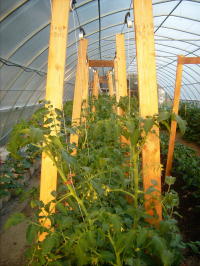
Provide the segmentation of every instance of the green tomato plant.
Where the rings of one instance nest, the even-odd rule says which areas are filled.
[[[173,211],[178,205],[177,195],[170,188],[175,180],[169,177],[165,182],[169,189],[161,199],[164,208],[164,218],[157,227],[146,222],[149,217],[144,208],[144,192],[142,187],[141,172],[141,151],[148,133],[155,127],[170,117],[166,112],[153,117],[141,118],[138,113],[137,105],[135,99],[122,98],[119,104],[112,98],[100,95],[99,99],[90,99],[88,109],[84,111],[85,118],[79,127],[75,127],[66,122],[64,112],[58,109],[54,110],[50,103],[38,111],[24,128],[15,133],[16,142],[10,141],[10,152],[16,157],[20,157],[20,149],[30,144],[45,152],[53,161],[59,174],[58,191],[52,191],[56,212],[52,213],[50,209],[51,204],[44,205],[41,201],[33,199],[30,204],[34,210],[34,215],[31,219],[19,213],[14,214],[6,224],[6,228],[25,219],[29,224],[27,232],[27,240],[31,247],[27,250],[28,259],[28,265],[53,265],[115,265],[119,266],[126,265],[162,265],[166,266],[179,265],[182,258],[181,251],[184,247],[176,222],[173,216]],[[68,141],[69,134],[78,134],[79,138],[78,147]],[[38,221],[42,218],[51,220],[51,228],[45,228]],[[47,236],[43,242],[38,242],[38,233],[47,232]],[[121,135],[130,140],[130,145],[120,143]],[[118,116],[115,111],[118,106],[124,111],[123,116]],[[154,191],[155,180],[152,180],[152,189],[146,193]],[[76,155],[72,156],[72,152],[75,147],[77,151]],[[57,131],[57,135],[51,135],[52,130]],[[42,214],[43,209],[47,212],[47,216]],[[95,105],[95,112],[90,111]],[[57,130],[60,125],[62,130]]]

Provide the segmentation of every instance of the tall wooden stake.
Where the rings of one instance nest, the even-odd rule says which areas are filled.
[[[114,61],[114,80],[115,88],[116,100],[119,101],[119,100],[118,97],[119,99],[118,92],[118,65],[117,58],[115,58]]]
[[[94,96],[97,100],[99,93],[99,80],[98,71],[95,71],[94,74],[93,88],[92,92],[92,96]]]
[[[61,109],[63,100],[63,93],[64,75],[66,55],[67,40],[68,24],[69,11],[70,7],[70,0],[52,0],[52,16],[50,32],[49,50],[48,61],[47,81],[46,86],[46,100],[50,102],[53,106],[53,108],[57,108]],[[40,190],[40,200],[45,204],[49,203],[50,201],[54,199],[51,192],[56,190],[57,186],[57,170],[51,159],[49,158],[47,154],[43,152],[42,157],[41,173]],[[44,219],[42,222],[45,227],[50,227],[51,223],[49,219]],[[45,237],[46,233],[39,236],[39,240],[42,241]],[[51,208],[51,212],[54,212],[56,206],[52,204]],[[56,134],[56,132],[52,132],[52,134]]]
[[[158,100],[157,89],[156,70],[155,55],[154,34],[154,30],[152,8],[152,0],[134,0],[134,18],[135,28],[136,50],[137,60],[138,78],[140,113],[142,117],[152,116],[158,113]],[[150,220],[150,222],[155,223],[162,219],[162,209],[160,201],[153,198],[154,195],[160,197],[161,193],[161,181],[160,158],[160,147],[159,132],[158,128],[155,128],[156,133],[149,133],[142,152],[143,166],[143,183],[145,193],[152,184],[151,181],[154,180],[158,183],[154,187],[160,192],[145,196],[145,208],[151,216],[153,213],[151,205],[155,205],[155,209],[159,218],[158,220]]]
[[[127,96],[127,86],[126,67],[126,60],[125,43],[124,34],[117,34],[116,37],[116,57],[117,65],[116,63],[117,69],[117,76],[118,80],[116,90],[116,101],[119,102],[120,98],[123,97]],[[123,136],[121,136],[121,142],[125,144],[130,144],[130,141],[128,140]],[[121,108],[117,107],[117,114],[119,115],[123,115],[123,112]]]
[[[86,58],[87,54],[88,40],[86,39],[81,39],[79,45],[78,58],[76,74],[75,88],[74,91],[73,107],[72,114],[72,125],[75,126],[79,126],[80,124],[81,111],[83,96],[83,89],[85,85],[85,72]],[[77,146],[78,144],[78,135],[76,134],[71,134],[70,137],[70,143],[75,143]],[[74,154],[76,151],[77,150],[74,150]]]
[[[109,95],[112,97],[114,94],[113,84],[112,73],[111,71],[108,71],[107,75],[108,81]]]
[[[85,116],[87,111],[88,105],[88,101],[89,89],[88,91],[89,83],[88,85],[89,79],[89,64],[86,60],[83,67],[84,69],[84,74],[83,93],[83,97],[82,101],[83,99],[82,109],[83,115],[82,122],[85,122],[86,121]]]
[[[118,84],[116,94],[117,101],[119,101],[120,97],[128,96],[127,95],[127,87],[126,68],[126,60],[125,43],[124,34],[117,34],[116,37],[116,54],[118,73]]]
[[[183,64],[179,62],[182,60],[183,56],[178,56],[177,66],[176,77],[175,87],[174,94],[173,108],[172,111],[173,113],[178,114],[179,104],[180,99],[181,85],[183,68]],[[172,166],[173,154],[174,150],[175,142],[176,135],[177,121],[173,120],[171,123],[170,139],[169,140],[168,153],[167,160],[166,171],[165,175],[168,176],[170,175],[171,170]]]

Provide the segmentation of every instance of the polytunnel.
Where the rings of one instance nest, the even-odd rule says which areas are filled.
[[[28,118],[34,111],[37,107],[38,101],[44,98],[45,92],[45,85],[47,66],[49,35],[51,11],[51,1],[45,0],[33,0],[25,1],[1,0],[0,6],[1,10],[0,24],[1,46],[0,52],[1,56],[0,74],[1,76],[1,107],[0,111],[1,119],[1,128],[0,139],[1,143],[5,140],[14,124],[22,118]],[[72,99],[75,81],[78,45],[80,29],[83,29],[89,42],[88,49],[88,57],[91,59],[112,60],[115,56],[115,34],[120,33],[125,33],[126,45],[127,73],[136,73],[136,57],[134,30],[133,28],[128,28],[124,23],[125,15],[130,11],[130,19],[133,21],[132,1],[126,0],[105,1],[107,0],[95,1],[76,1],[69,17],[69,26],[67,48],[67,56],[66,60],[64,85],[65,89],[64,100]],[[175,79],[177,55],[192,56],[200,56],[200,22],[199,18],[200,8],[200,4],[198,0],[192,0],[180,1],[176,0],[166,1],[155,0],[153,4],[154,26],[156,54],[157,78],[157,82],[165,91],[170,98],[173,98]],[[183,72],[183,80],[181,94],[181,100],[188,101],[199,101],[200,94],[199,75],[199,65],[185,65]],[[106,72],[106,68],[102,68],[101,73]]]
[[[88,266],[92,265],[139,266],[197,266],[199,262],[200,234],[198,220],[199,211],[200,141],[200,0],[0,0],[0,186],[0,213],[2,217],[0,224],[0,239],[3,244],[0,265],[5,266],[19,265],[40,266]]]

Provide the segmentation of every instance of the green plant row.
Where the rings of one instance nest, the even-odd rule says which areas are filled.
[[[200,185],[200,157],[196,155],[196,152],[192,149],[180,143],[176,143],[175,146],[174,154],[172,171],[172,175],[182,180],[182,190],[187,190],[193,191],[192,196],[200,199],[200,189],[199,191]],[[161,136],[161,143],[162,161],[163,165],[166,165],[166,161],[168,149],[168,143],[169,139],[166,133]],[[198,201],[197,204],[199,204]]]
[[[56,213],[51,213],[51,203],[44,206],[42,202],[35,199],[31,200],[31,205],[34,210],[34,217],[30,219],[21,213],[14,214],[6,223],[6,228],[23,220],[27,220],[29,224],[27,232],[27,240],[30,245],[28,252],[28,265],[38,266],[43,265],[119,265],[162,265],[166,266],[179,265],[182,259],[182,250],[185,246],[181,238],[173,212],[178,206],[179,202],[177,193],[171,187],[176,179],[172,177],[166,177],[167,190],[163,196],[157,200],[161,201],[164,211],[164,218],[157,227],[150,225],[146,220],[153,218],[146,213],[144,206],[144,195],[141,177],[141,151],[147,135],[150,131],[154,134],[154,127],[168,119],[170,114],[163,112],[156,116],[144,119],[138,116],[137,103],[135,99],[122,98],[118,106],[114,98],[106,96],[100,96],[98,100],[90,99],[89,108],[83,112],[86,117],[78,128],[66,123],[65,114],[59,109],[54,110],[50,103],[36,113],[26,126],[13,133],[9,146],[10,152],[17,158],[21,159],[20,150],[30,144],[45,152],[53,161],[59,173],[58,190],[51,193],[55,197]],[[79,134],[79,143],[78,147],[68,142],[69,134]],[[51,228],[45,228],[38,221],[42,218],[51,220]],[[151,180],[152,185],[146,193],[150,194],[156,190],[156,180]],[[47,236],[43,242],[37,242],[38,234],[48,232]],[[124,111],[124,116],[117,116],[115,110],[119,105]],[[130,139],[130,145],[122,144],[120,140],[122,136]],[[77,155],[71,155],[73,148],[77,148]],[[50,134],[52,130],[57,132],[57,136]],[[44,209],[49,214],[44,216]],[[91,111],[94,105],[96,112]],[[61,131],[57,130],[61,124]],[[155,211],[154,218],[158,217]],[[45,116],[49,119],[42,120]]]
[[[30,169],[34,164],[34,163],[38,157],[39,159],[38,149],[34,146],[30,144],[26,146],[26,150],[20,151],[21,160],[18,160],[14,158],[9,154],[6,159],[5,162],[2,162],[0,172],[0,182],[1,186],[0,193],[0,198],[4,198],[6,196],[14,196],[18,195],[22,193],[24,188],[26,185],[26,181],[25,176]],[[25,122],[21,122],[21,126],[23,123]],[[14,127],[17,128],[18,126]]]
[[[189,103],[182,103],[180,106],[179,113],[183,119],[184,119],[187,121],[187,125],[185,134],[184,134],[183,138],[187,140],[192,141],[200,145],[200,109],[197,105]]]

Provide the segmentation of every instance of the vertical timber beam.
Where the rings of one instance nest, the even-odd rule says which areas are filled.
[[[99,94],[99,80],[98,71],[95,71],[94,74],[93,86],[92,95],[94,97],[97,99]]]
[[[89,90],[88,91],[89,87],[88,85],[89,79],[89,64],[86,59],[83,63],[85,64],[83,66],[84,76],[82,88],[83,88],[82,101],[83,99],[82,109],[83,117],[82,122],[86,123],[86,118],[85,118],[88,106],[88,102]]]
[[[115,58],[114,61],[114,79],[115,87],[116,101],[118,102],[119,101],[118,86],[118,65],[117,58]]]
[[[180,99],[181,85],[183,68],[183,64],[181,62],[183,58],[184,60],[184,56],[178,56],[177,66],[176,77],[175,87],[174,96],[173,106],[172,113],[178,114],[179,104]],[[168,152],[165,177],[166,176],[169,176],[171,171],[172,165],[173,157],[175,142],[176,135],[177,121],[173,120],[172,120],[171,124],[171,128],[169,141]]]
[[[87,53],[88,41],[87,39],[81,39],[79,43],[78,59],[76,73],[76,78],[75,85],[73,102],[72,119],[72,125],[74,126],[78,126],[80,125],[81,111],[83,96],[83,90],[85,82],[85,66]],[[71,134],[70,137],[70,143],[75,143],[77,146],[78,144],[78,135],[76,134]],[[76,153],[76,150],[74,150],[73,153]]]
[[[128,96],[127,95],[127,86],[126,67],[126,60],[125,41],[124,34],[117,34],[116,37],[116,58],[117,62],[118,84],[116,92],[116,99],[118,103],[120,99],[122,97]],[[123,136],[121,136],[121,142],[125,144],[130,144],[129,140],[128,140]],[[119,107],[117,107],[117,114],[119,115],[123,115],[123,112],[121,108]]]
[[[52,0],[52,13],[50,33],[49,49],[48,62],[47,81],[46,86],[46,100],[51,102],[54,108],[62,109],[63,95],[64,73],[65,66],[67,41],[68,25],[68,21],[70,5],[70,0]],[[49,203],[50,201],[54,199],[51,192],[56,190],[57,186],[57,170],[55,166],[50,158],[47,154],[43,152],[42,157],[41,171],[40,192],[40,200],[45,204]],[[49,219],[40,220],[45,227],[50,227],[51,223]],[[38,237],[41,242],[45,237],[45,232]],[[55,205],[52,204],[51,208],[51,212],[55,212]],[[52,132],[52,134],[56,134],[56,132]]]
[[[134,19],[135,27],[136,51],[137,59],[138,79],[139,93],[140,115],[144,118],[158,113],[158,100],[157,89],[156,70],[155,53],[154,34],[154,30],[152,8],[152,0],[133,0]],[[158,223],[162,218],[162,209],[160,201],[154,197],[160,197],[161,193],[161,181],[160,158],[160,150],[159,129],[154,127],[155,133],[149,133],[142,151],[143,181],[144,191],[146,192],[152,184],[151,181],[155,179],[157,185],[153,186],[158,190],[152,195],[145,195],[145,210],[151,215],[153,215],[152,204],[154,205],[159,219],[150,219],[149,223]]]
[[[120,97],[128,96],[127,95],[127,87],[126,68],[126,60],[125,43],[124,34],[117,34],[116,37],[116,54],[118,73],[118,84],[116,93],[117,97],[117,101],[119,101]]]
[[[109,95],[112,97],[114,94],[113,83],[112,74],[111,70],[110,72],[109,70],[107,74],[108,82]]]

